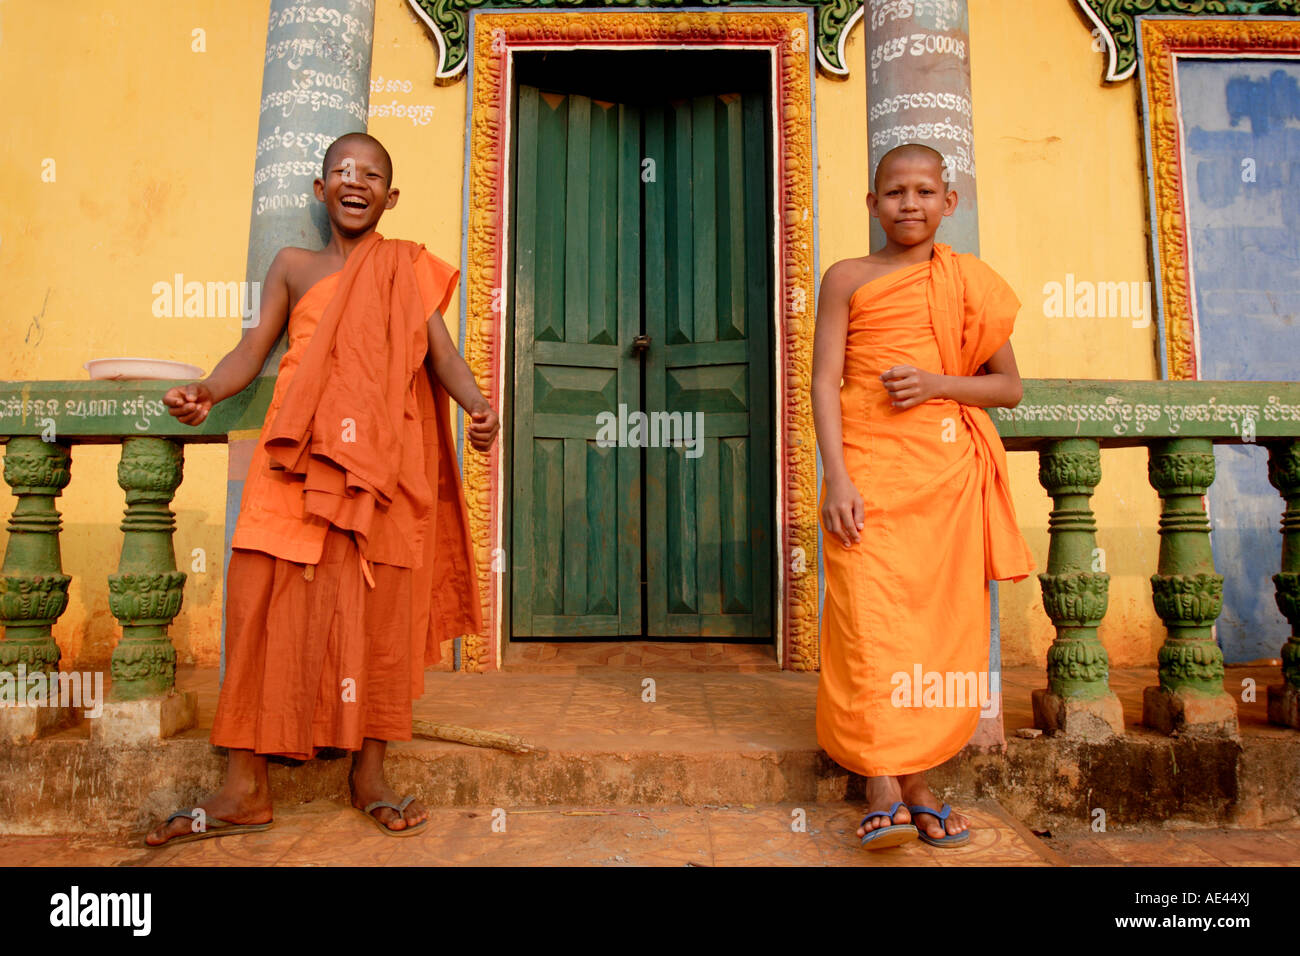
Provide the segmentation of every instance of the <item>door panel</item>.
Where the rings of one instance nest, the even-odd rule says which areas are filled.
[[[523,637],[744,637],[772,635],[771,261],[766,129],[761,95],[704,96],[643,109],[520,86],[516,127],[513,293],[507,318],[514,335],[514,418],[512,635]],[[600,412],[619,413],[619,406],[650,414],[650,447],[600,447],[595,440]],[[632,349],[633,338],[644,332],[651,342],[643,354]],[[661,439],[687,435],[687,446]]]
[[[597,414],[639,402],[639,363],[626,346],[639,328],[639,298],[619,291],[639,288],[639,184],[636,175],[640,120],[636,109],[573,95],[561,96],[522,86],[518,97],[513,301],[508,314],[514,333],[515,428],[514,437],[512,632],[524,636],[640,636],[640,473],[637,449],[600,447],[596,444]]]
[[[662,286],[649,281],[645,290],[646,328],[652,343],[646,359],[646,409],[702,416],[696,447],[646,448],[647,500],[650,515],[665,514],[667,521],[648,520],[646,541],[648,630],[651,636],[769,636],[772,627],[770,455],[770,319],[771,287],[765,132],[761,97],[748,94],[696,97],[645,111],[646,156],[658,158],[656,182],[645,188],[645,276],[663,276]]]

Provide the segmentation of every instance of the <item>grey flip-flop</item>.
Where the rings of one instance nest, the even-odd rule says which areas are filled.
[[[412,836],[423,830],[428,822],[428,818],[414,825],[409,824],[401,830],[393,830],[373,815],[373,810],[382,807],[392,809],[400,816],[404,818],[404,811],[415,799],[415,795],[408,795],[398,806],[389,802],[380,800],[368,804],[361,812],[373,823],[389,836],[398,837]]]
[[[146,847],[157,849],[168,846],[219,837],[265,831],[272,827],[274,821],[258,824],[243,824],[235,823],[211,816],[205,816],[204,829],[173,837],[160,844],[145,843]],[[192,821],[196,819],[196,810],[182,810],[174,813],[165,820],[164,827],[176,819],[187,819]]]

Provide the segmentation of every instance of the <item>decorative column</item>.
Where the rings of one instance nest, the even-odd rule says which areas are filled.
[[[979,242],[970,73],[969,19],[966,0],[930,0],[924,3],[901,3],[896,0],[869,0],[864,12],[868,82],[869,176],[873,177],[880,159],[892,148],[908,143],[928,144],[946,157],[949,184],[958,194],[958,208],[940,227],[937,238],[957,251],[978,254]],[[879,249],[886,240],[877,220],[870,220],[872,250]]]
[[[51,706],[47,676],[58,672],[61,654],[52,636],[52,625],[65,610],[70,577],[62,572],[59,536],[62,521],[54,502],[70,479],[70,449],[65,445],[30,437],[12,437],[8,442],[4,462],[4,479],[18,500],[7,526],[9,536],[0,575],[0,621],[6,629],[0,644],[0,741],[25,742],[34,739],[41,731],[73,720],[72,708]]]
[[[127,506],[122,523],[123,544],[117,573],[108,576],[110,609],[122,627],[122,636],[111,656],[112,685],[102,718],[92,726],[99,742],[117,744],[153,741],[192,727],[196,722],[196,694],[192,691],[174,693],[176,656],[167,628],[180,609],[186,575],[176,569],[173,541],[176,517],[169,507],[182,478],[183,446],[169,439],[146,437],[124,437],[117,479],[125,494]]]
[[[1280,573],[1273,577],[1277,605],[1290,624],[1293,631],[1281,650],[1283,682],[1268,688],[1268,713],[1270,722],[1300,729],[1300,440],[1292,439],[1270,445],[1269,480],[1282,495],[1285,503],[1281,526],[1283,541]]]
[[[329,144],[343,134],[367,130],[375,0],[270,0],[257,138],[246,273],[247,282],[261,284],[277,251],[286,246],[321,248],[330,238],[329,218],[311,190]],[[229,563],[230,547],[251,456],[258,436],[252,430],[229,435],[223,582]],[[274,378],[287,345],[287,328],[266,358],[260,377]],[[244,335],[256,319],[256,315],[245,324]],[[223,600],[223,669],[225,616]]]
[[[1213,443],[1208,439],[1185,438],[1153,442],[1149,449],[1149,480],[1162,500],[1158,572],[1151,577],[1154,608],[1167,627],[1167,637],[1159,652],[1159,686],[1145,689],[1143,701],[1143,724],[1166,733],[1229,736],[1237,733],[1236,701],[1223,689],[1224,671],[1222,654],[1212,635],[1212,626],[1222,608],[1223,577],[1215,572],[1209,534],[1211,528],[1202,499],[1216,476]]]
[[[1108,608],[1108,577],[1095,542],[1097,526],[1089,501],[1101,477],[1099,445],[1095,439],[1069,439],[1052,442],[1040,452],[1039,481],[1055,501],[1049,519],[1050,546],[1046,573],[1039,574],[1044,608],[1058,632],[1047,656],[1048,688],[1032,692],[1035,726],[1046,731],[1057,731],[1078,739],[1103,740],[1124,732],[1122,706],[1108,685],[1108,655],[1098,638],[1097,629]]]

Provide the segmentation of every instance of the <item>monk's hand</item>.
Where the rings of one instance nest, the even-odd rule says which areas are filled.
[[[497,415],[485,400],[473,406],[469,411],[471,422],[467,430],[471,445],[480,452],[486,452],[491,448],[500,426],[499,419]]]
[[[939,395],[939,375],[910,366],[895,366],[881,374],[880,378],[886,389],[892,406],[900,410],[909,409]]]
[[[185,425],[195,426],[201,424],[207,417],[214,403],[213,395],[204,383],[193,383],[185,386],[177,386],[168,390],[163,397],[164,404],[168,406],[169,413]]]
[[[860,539],[860,533],[864,526],[864,501],[851,480],[840,483],[828,483],[823,499],[821,514],[824,529],[831,535],[839,537],[845,548],[853,547]]]

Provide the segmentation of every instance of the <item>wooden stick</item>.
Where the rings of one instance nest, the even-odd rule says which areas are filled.
[[[517,753],[543,752],[544,748],[539,747],[519,736],[480,730],[463,726],[444,724],[429,720],[415,719],[413,723],[413,736],[422,738],[445,740],[473,746],[500,749]]]

